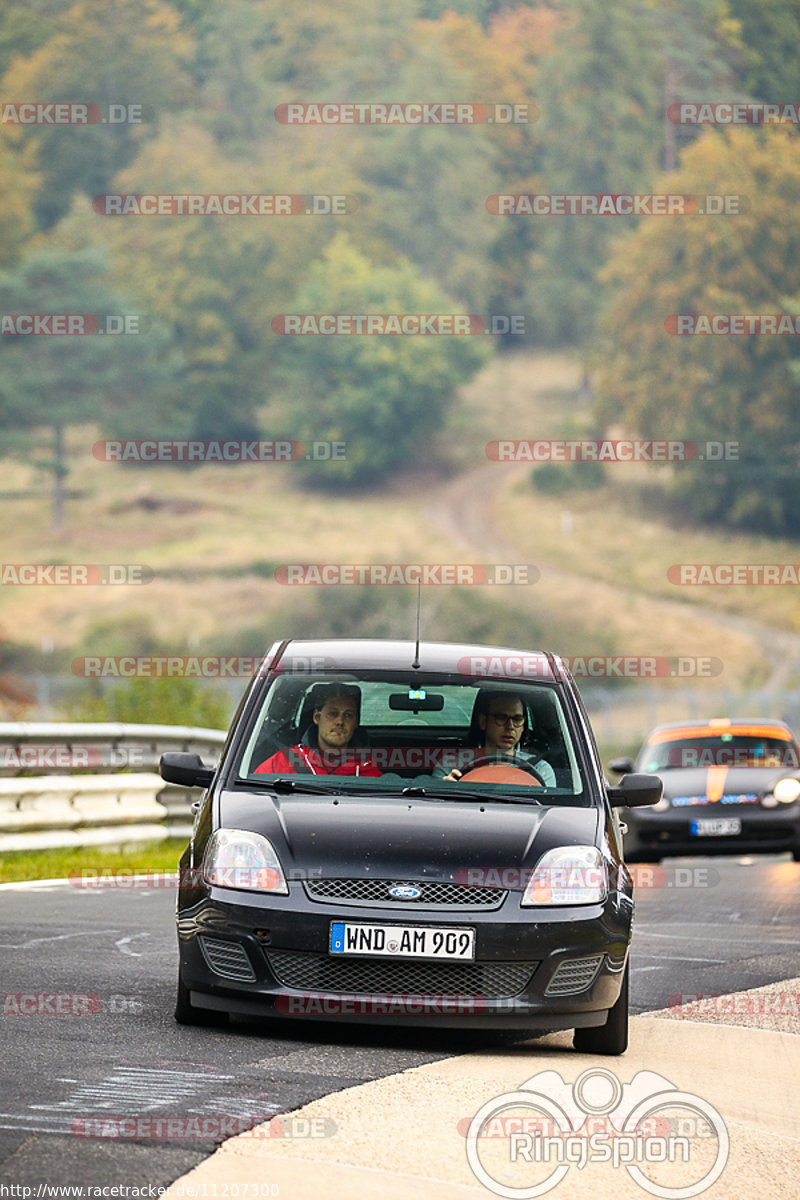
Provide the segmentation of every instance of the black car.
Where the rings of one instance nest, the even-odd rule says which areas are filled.
[[[561,660],[550,654],[454,644],[349,640],[275,643],[238,709],[218,767],[210,769],[196,755],[164,754],[160,773],[168,781],[207,789],[197,805],[192,839],[181,860],[177,919],[180,957],[176,1018],[181,1023],[205,1023],[239,1014],[541,1031],[574,1028],[576,1048],[614,1055],[626,1049],[633,895],[614,807],[654,804],[662,793],[659,779],[629,773],[617,788],[607,785],[581,698]],[[487,721],[501,743],[489,742]]]
[[[608,765],[619,774],[634,770],[656,773],[663,779],[663,798],[651,809],[624,814],[626,855],[629,861],[656,861],[667,855],[726,854],[790,851],[795,861],[800,861],[800,749],[789,727],[777,720],[716,718],[708,721],[687,721],[656,726],[648,735],[636,761],[620,757]]]

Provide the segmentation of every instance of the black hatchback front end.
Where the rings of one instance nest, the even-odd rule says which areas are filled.
[[[658,782],[631,775],[619,790],[606,787],[581,701],[558,658],[496,650],[495,674],[473,668],[488,659],[487,648],[423,643],[416,667],[412,643],[365,642],[286,643],[273,648],[242,707],[216,773],[169,755],[161,767],[165,777],[208,785],[181,866],[178,917],[180,955],[178,1020],[199,1021],[221,1014],[533,1030],[575,1028],[586,1049],[619,1054],[627,1038],[628,951],[633,915],[632,882],[623,862],[614,805],[652,803],[659,798]],[[301,734],[313,688],[334,678],[359,689],[362,737],[351,753],[377,773],[358,775],[352,763],[320,771],[302,769],[315,758],[275,758]],[[472,707],[487,690],[520,698],[532,736],[525,757],[504,756],[453,777],[450,762],[466,751]],[[515,655],[529,665],[526,681],[506,671]]]

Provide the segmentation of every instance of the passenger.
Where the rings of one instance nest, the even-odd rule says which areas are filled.
[[[377,777],[382,774],[366,752],[352,745],[360,721],[360,692],[358,688],[344,684],[331,684],[320,705],[313,710],[312,722],[302,739],[287,752],[279,750],[254,769],[256,774],[310,773],[316,775],[348,775]]]
[[[556,787],[555,769],[544,759],[520,749],[520,743],[527,730],[525,710],[521,697],[517,693],[482,690],[476,700],[473,722],[477,723],[477,736],[473,733],[473,741],[483,742],[475,751],[475,758],[501,755],[509,757],[531,768],[547,787]],[[465,773],[455,768],[444,779],[457,781]]]

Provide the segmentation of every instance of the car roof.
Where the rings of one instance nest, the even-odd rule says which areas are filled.
[[[487,680],[504,679],[518,683],[536,680],[563,681],[565,673],[561,660],[549,652],[463,643],[419,642],[419,668],[420,672],[463,674],[467,676],[485,676]],[[413,640],[364,639],[286,640],[273,643],[262,665],[262,670],[293,667],[308,670],[411,669],[416,655],[416,644]]]
[[[785,740],[793,740],[792,730],[784,722],[773,718],[713,718],[706,720],[687,720],[659,725],[653,728],[647,736],[645,744],[650,744],[670,738],[683,737],[712,736],[726,733],[736,736],[775,736]]]

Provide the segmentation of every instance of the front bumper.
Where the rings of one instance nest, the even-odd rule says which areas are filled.
[[[626,810],[622,818],[628,827],[625,837],[625,855],[630,861],[641,853],[657,853],[663,856],[756,853],[771,853],[796,850],[800,845],[800,807],[796,804],[767,809],[754,805],[706,805],[669,810],[662,813],[654,813],[643,810]],[[692,820],[736,816],[741,822],[741,833],[717,836],[694,835],[691,831]]]
[[[456,1027],[554,1030],[602,1024],[620,992],[631,933],[633,902],[629,892],[613,891],[603,904],[557,909],[521,908],[519,892],[509,892],[501,908],[490,911],[463,910],[446,913],[398,905],[355,909],[344,904],[311,902],[300,884],[291,883],[289,896],[269,897],[214,888],[179,903],[178,923],[181,977],[195,1007],[261,1016]],[[331,922],[343,920],[357,923],[472,928],[476,931],[474,963],[329,954]]]

